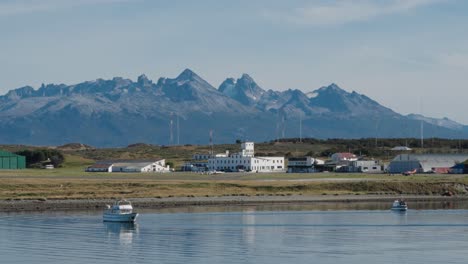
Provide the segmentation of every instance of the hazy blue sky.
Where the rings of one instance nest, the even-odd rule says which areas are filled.
[[[307,92],[334,82],[346,90],[363,93],[400,113],[421,113],[434,117],[448,117],[468,125],[468,0],[324,0],[298,1],[246,0],[189,0],[185,1],[129,0],[0,0],[0,95],[13,88],[30,85],[36,88],[42,83],[61,83],[72,84],[88,80],[121,76],[135,80],[143,72],[150,78],[175,77],[185,68],[190,68],[216,87],[227,77],[238,77],[243,73],[248,73],[265,89],[282,90],[295,87]]]

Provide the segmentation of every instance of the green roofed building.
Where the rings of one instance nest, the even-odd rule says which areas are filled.
[[[17,155],[9,152],[3,151],[0,150],[0,169],[25,169],[26,167],[26,160],[24,156]]]

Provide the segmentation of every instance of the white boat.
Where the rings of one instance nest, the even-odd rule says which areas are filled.
[[[103,221],[108,222],[131,222],[131,223],[135,222],[136,218],[137,218],[138,214],[133,212],[133,208],[130,202],[126,200],[117,200],[112,206],[108,205],[107,204],[107,208],[104,212],[103,217]]]
[[[392,206],[391,210],[398,211],[407,211],[408,209],[408,207],[405,201],[401,200],[395,200],[392,205]]]

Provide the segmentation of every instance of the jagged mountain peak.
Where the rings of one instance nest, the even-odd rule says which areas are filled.
[[[176,80],[189,80],[202,79],[197,74],[190,69],[186,68],[176,77]]]
[[[14,100],[26,97],[28,97],[34,94],[35,91],[33,87],[29,86],[25,86],[23,87],[12,90],[11,90],[4,96],[7,98],[11,100]]]
[[[253,106],[258,102],[266,91],[259,86],[252,77],[244,73],[241,77],[236,80],[232,78],[227,79],[219,86],[218,90],[227,96],[245,105]]]
[[[194,72],[188,68],[183,71],[174,79],[166,78],[162,80],[158,80],[158,84],[161,84],[170,85],[174,87],[178,87],[187,86],[186,88],[190,90],[195,89],[199,90],[201,89],[216,90],[213,86],[206,81]]]
[[[255,83],[255,82],[251,76],[245,73],[244,73],[240,76],[242,77],[238,80],[242,80],[248,82]]]
[[[223,96],[219,91],[206,81],[191,70],[187,68],[174,79],[166,78],[160,78],[157,83],[156,88],[160,91],[169,99],[174,102],[191,101],[201,101],[208,100],[217,96]]]
[[[383,106],[366,96],[358,93],[354,91],[350,93],[339,87],[336,83],[331,84],[320,88],[306,95],[310,98],[310,105],[327,109],[332,113],[342,113],[340,114],[359,116],[357,115],[368,116],[385,115],[394,116],[396,113],[389,109]]]
[[[219,142],[230,142],[234,139],[247,135],[254,140],[265,141],[275,136],[278,119],[283,117],[285,127],[294,128],[299,124],[298,119],[303,120],[304,135],[319,137],[359,137],[374,136],[379,132],[383,136],[409,136],[411,132],[419,128],[419,122],[413,119],[420,119],[435,136],[448,137],[459,136],[468,137],[468,128],[446,118],[434,119],[400,115],[357,92],[347,92],[334,83],[306,94],[296,88],[283,91],[264,90],[247,74],[241,75],[238,79],[228,78],[221,85],[218,90],[188,68],[174,78],[161,78],[155,84],[144,75],[140,75],[136,81],[118,77],[112,79],[88,81],[72,85],[58,84],[44,84],[38,89],[27,86],[9,92],[4,96],[0,96],[0,129],[5,132],[1,139],[7,143],[60,144],[79,141],[101,146],[112,146],[144,141],[159,144],[168,144],[168,129],[171,113],[180,117],[180,125],[187,133],[180,135],[185,143],[205,143],[202,139],[212,127],[223,137]],[[286,136],[295,137],[294,129],[290,129]],[[400,128],[407,124],[408,129],[403,132]],[[71,128],[69,123],[82,124]],[[379,122],[378,132],[375,124],[377,118]]]
[[[334,93],[344,95],[349,93],[336,84],[334,83],[331,84],[327,86],[323,86],[318,89],[315,91],[314,92],[319,94],[322,93]]]
[[[137,81],[138,85],[143,86],[143,87],[150,86],[152,83],[153,82],[149,79],[148,78],[145,74],[140,74],[142,75],[138,76]]]

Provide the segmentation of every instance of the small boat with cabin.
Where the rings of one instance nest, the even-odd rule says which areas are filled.
[[[133,212],[133,208],[130,202],[131,201],[123,200],[117,200],[112,206],[108,205],[103,215],[103,221],[106,222],[128,222],[132,223],[135,222],[136,218],[137,218],[138,214]]]
[[[407,211],[408,209],[407,203],[403,200],[399,199],[400,200],[395,200],[392,205],[391,210],[396,211]]]

